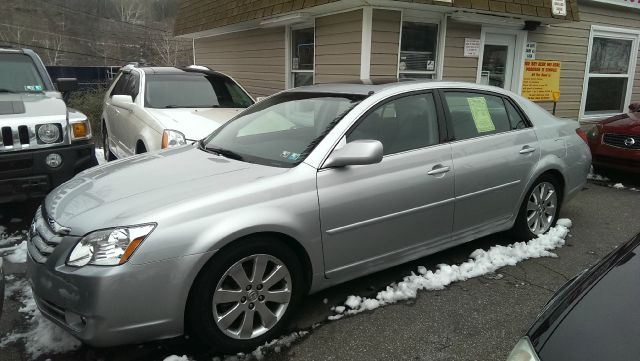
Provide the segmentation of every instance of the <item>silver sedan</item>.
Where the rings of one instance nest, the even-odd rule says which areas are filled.
[[[89,345],[109,346],[177,336],[188,332],[217,350],[230,353],[251,349],[278,336],[305,294],[442,250],[496,232],[509,230],[522,241],[547,231],[557,219],[562,205],[584,186],[592,157],[576,121],[558,119],[525,98],[498,88],[453,82],[413,82],[382,85],[320,85],[285,91],[257,103],[201,141],[179,148],[134,157],[87,170],[51,193],[37,213],[30,231],[28,273],[38,305],[43,314]]]

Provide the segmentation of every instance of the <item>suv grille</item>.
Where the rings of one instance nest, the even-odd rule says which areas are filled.
[[[636,150],[640,150],[640,136],[625,135],[619,134],[607,133],[603,135],[603,143],[613,146],[621,148]]]
[[[35,124],[14,126],[4,126],[0,128],[0,152],[25,150],[31,148],[39,148],[57,145],[64,141],[65,137],[65,127],[58,123],[51,123],[56,125],[61,131],[61,135],[58,142],[47,144],[39,143],[35,131],[37,125]]]
[[[46,220],[41,207],[39,207],[33,220],[31,226],[29,233],[28,249],[29,253],[34,260],[39,263],[44,263],[54,250],[57,245],[62,241],[62,236],[54,232],[51,228],[49,224]]]

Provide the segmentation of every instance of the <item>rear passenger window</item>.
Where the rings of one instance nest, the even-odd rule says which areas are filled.
[[[449,113],[455,139],[461,140],[509,131],[513,129],[507,110],[503,101],[502,97],[478,93],[456,92],[445,92],[446,108]]]
[[[527,123],[521,115],[511,102],[507,101],[505,101],[506,106],[510,121],[510,122],[512,129],[522,129],[527,127]]]
[[[347,134],[347,142],[364,139],[369,140],[379,140],[383,145],[383,150],[385,155],[421,148],[437,144],[439,140],[437,113],[433,97],[431,93],[413,95],[395,99],[380,106],[370,113],[354,128]]]

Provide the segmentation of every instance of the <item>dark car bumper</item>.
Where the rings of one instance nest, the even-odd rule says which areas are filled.
[[[640,174],[640,150],[625,149],[612,146],[606,144],[591,142],[590,146],[592,154],[592,163],[594,167],[625,172],[636,173]]]
[[[97,164],[93,142],[85,142],[81,143],[43,149],[38,149],[5,153],[0,153],[0,203],[22,201],[32,198],[44,197],[49,191],[70,179],[76,174]],[[58,153],[62,158],[62,164],[57,168],[50,168],[45,161],[46,157],[53,153]]]

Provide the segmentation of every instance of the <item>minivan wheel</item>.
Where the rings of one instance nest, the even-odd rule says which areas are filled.
[[[295,253],[285,245],[271,237],[252,238],[241,241],[237,244],[215,255],[199,275],[192,288],[187,310],[187,321],[190,332],[194,334],[199,341],[220,352],[233,353],[252,350],[277,337],[282,331],[300,301],[304,288],[302,267]]]
[[[106,125],[103,124],[102,131],[103,148],[104,156],[105,161],[109,162],[117,159],[114,154],[110,151],[108,135]]]
[[[558,181],[553,177],[549,175],[543,175],[536,181],[526,195],[520,208],[519,213],[513,228],[512,233],[522,241],[526,241],[546,232],[552,227],[555,226],[559,213],[561,201],[561,190]]]

